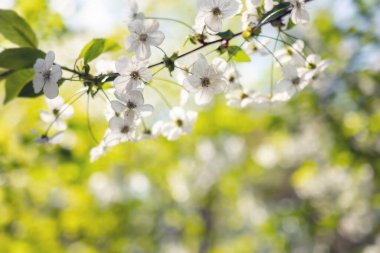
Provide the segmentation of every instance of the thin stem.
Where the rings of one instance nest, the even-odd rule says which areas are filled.
[[[167,79],[159,78],[154,78],[154,80],[160,81],[175,85],[176,86],[182,89],[184,88],[183,86],[178,83],[175,82]]]
[[[85,94],[87,93],[87,90],[86,90],[71,102],[69,103],[61,110],[59,112],[56,116],[53,122],[50,123],[44,135],[48,136],[49,131],[63,113],[64,112],[72,105],[77,101]],[[79,94],[79,92],[78,92],[74,94],[70,99],[74,97],[74,96]]]
[[[99,144],[99,142],[96,137],[93,130],[91,123],[90,114],[90,96],[87,96],[87,124],[90,134],[91,137],[96,144]]]
[[[271,66],[271,80],[270,93],[270,97],[273,97],[274,89],[274,61],[272,61]],[[277,48],[278,43],[278,39],[280,35],[280,30],[279,30],[277,35],[277,39],[276,39],[273,51],[275,52]]]
[[[182,21],[175,19],[170,18],[156,17],[145,17],[145,19],[154,19],[159,20],[170,21],[175,22],[179,24],[181,24],[185,26],[191,30],[192,32],[196,33],[196,31],[188,24]]]
[[[283,67],[283,65],[281,63],[271,50],[264,44],[259,40],[256,38],[255,39],[268,53],[278,62],[281,67]]]
[[[159,89],[158,89],[151,84],[151,85],[148,85],[148,87],[149,87],[155,91],[161,98],[170,110],[172,107],[172,105],[170,103]]]

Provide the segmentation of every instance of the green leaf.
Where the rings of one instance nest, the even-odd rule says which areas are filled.
[[[25,85],[24,86],[20,92],[19,91],[18,97],[25,98],[33,98],[38,97],[44,94],[42,90],[40,93],[34,93],[33,84],[32,80]],[[64,79],[63,81],[62,79],[58,81],[58,86],[60,86],[64,83]]]
[[[234,34],[231,30],[226,30],[228,31],[218,33],[217,35],[223,39],[225,40],[229,40],[233,38]]]
[[[229,46],[228,51],[229,56],[230,54],[231,59],[235,61],[236,62],[249,62],[251,61],[250,57],[246,54],[244,50],[243,50],[238,46]]]
[[[262,25],[269,23],[281,17],[287,13],[290,5],[290,3],[286,2],[284,3],[282,3],[276,6],[276,8],[274,9],[265,16],[260,23]]]
[[[22,18],[13,10],[6,10],[0,9],[0,32],[5,38],[14,43],[20,46],[25,47],[30,47],[35,48],[38,46],[38,42],[37,38],[35,34],[27,22]]]
[[[31,69],[24,69],[15,72],[8,76],[8,77],[5,84],[5,89],[6,93],[4,102],[5,104],[17,97],[26,84],[27,84],[32,80],[34,75],[34,71]]]
[[[37,49],[31,48],[10,48],[12,49],[7,49],[1,52],[0,55],[0,68],[2,68],[16,70],[28,68],[32,68],[34,64],[38,58],[44,58],[46,54],[43,52]]]
[[[116,50],[120,48],[120,46],[115,42],[111,40],[107,39],[94,39],[86,45],[82,50],[80,54],[80,58],[84,58],[84,63],[86,64],[92,61],[98,57],[103,53]]]

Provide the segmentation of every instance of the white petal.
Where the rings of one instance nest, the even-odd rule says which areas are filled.
[[[148,37],[148,43],[154,46],[158,46],[161,45],[165,38],[165,36],[162,32],[158,31],[156,32],[150,33]]]
[[[112,102],[111,100],[111,106],[113,110],[117,113],[119,113],[119,114],[123,112],[127,109],[126,106],[118,101],[113,100]]]
[[[136,55],[137,59],[141,60],[145,60],[149,58],[151,55],[151,50],[149,45],[146,44],[148,43],[142,43],[140,42],[136,51]]]
[[[50,99],[46,98],[45,101],[48,106],[50,110],[51,111],[56,110],[60,110],[64,104],[64,99],[61,97],[59,96],[53,99]]]
[[[197,105],[204,105],[209,104],[212,100],[214,96],[214,93],[209,89],[202,89],[196,93],[195,96],[195,101]]]
[[[205,21],[204,21],[206,25],[212,32],[217,32],[215,33],[222,31],[223,27],[222,19],[216,16],[211,13],[205,17]]]
[[[57,83],[54,83],[50,81],[48,81],[44,86],[43,91],[44,89],[44,93],[48,98],[52,99],[58,96],[59,92]]]
[[[60,117],[64,119],[68,119],[72,117],[74,113],[74,110],[72,106],[70,105],[66,105],[62,108],[61,112]]]
[[[33,82],[33,87],[34,91],[36,94],[40,93],[43,88],[44,84],[44,79],[42,75],[40,74],[35,74],[35,76]]]
[[[53,64],[55,59],[55,55],[53,51],[49,51],[46,56],[44,64],[45,70],[47,70],[51,68]]]
[[[50,123],[54,121],[56,117],[50,112],[43,110],[41,110],[40,113],[40,117],[42,121],[46,123]]]

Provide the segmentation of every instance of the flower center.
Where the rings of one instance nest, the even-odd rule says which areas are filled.
[[[317,67],[317,65],[313,63],[309,63],[308,66],[309,69],[316,69]]]
[[[55,116],[58,116],[59,112],[59,109],[53,109],[53,111],[52,111]]]
[[[47,71],[43,73],[43,77],[45,82],[49,80],[51,75],[51,72],[49,71]]]
[[[301,81],[302,80],[298,77],[294,78],[292,81],[293,85],[299,85]]]
[[[129,126],[125,126],[121,129],[121,133],[126,134],[130,131],[130,127]]]
[[[289,48],[287,50],[287,54],[291,56],[293,55],[293,51]]]
[[[181,119],[177,119],[176,122],[175,122],[178,127],[182,127],[184,123]]]
[[[130,109],[135,109],[137,106],[134,102],[130,101],[127,102],[127,107]]]
[[[244,93],[242,93],[240,97],[241,99],[242,100],[243,100],[249,97],[248,94]]]
[[[236,79],[235,76],[230,76],[229,81],[231,83],[235,82]]]
[[[133,71],[130,75],[132,79],[137,80],[140,78],[139,72],[135,71]]]
[[[212,9],[212,12],[214,16],[220,16],[222,13],[220,9],[221,8],[216,7]]]
[[[140,34],[139,36],[139,40],[142,42],[146,42],[148,38],[148,35],[146,34]]]
[[[204,87],[209,87],[211,83],[211,82],[209,78],[205,78],[201,79],[201,86]]]

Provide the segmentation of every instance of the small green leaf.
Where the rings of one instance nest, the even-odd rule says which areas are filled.
[[[12,49],[7,49],[1,52],[0,55],[0,68],[2,68],[16,70],[28,68],[32,68],[34,64],[38,58],[43,58],[45,57],[45,53],[37,49],[31,48],[10,48]]]
[[[5,89],[6,93],[4,103],[5,104],[9,102],[13,99],[17,97],[26,84],[30,82],[33,78],[35,72],[31,69],[22,69],[24,70],[19,70],[15,72],[8,76],[7,80],[6,78]]]
[[[230,54],[231,59],[235,61],[236,62],[249,62],[251,61],[250,57],[246,54],[244,50],[243,50],[238,46],[229,46],[228,51],[229,56]]]
[[[0,32],[5,38],[14,43],[20,46],[36,48],[38,45],[37,37],[27,22],[22,18],[13,10],[6,10],[0,9]]]
[[[217,35],[223,39],[225,40],[229,40],[233,38],[234,34],[231,30],[226,30],[228,31],[218,33]]]
[[[101,55],[102,53],[116,50],[120,48],[120,46],[115,42],[111,40],[107,39],[94,39],[86,45],[83,49],[80,54],[80,58],[84,58],[84,63],[86,64],[92,61]]]
[[[287,26],[287,30],[290,30],[296,26],[296,24],[291,20],[293,19],[289,19],[288,25]]]

